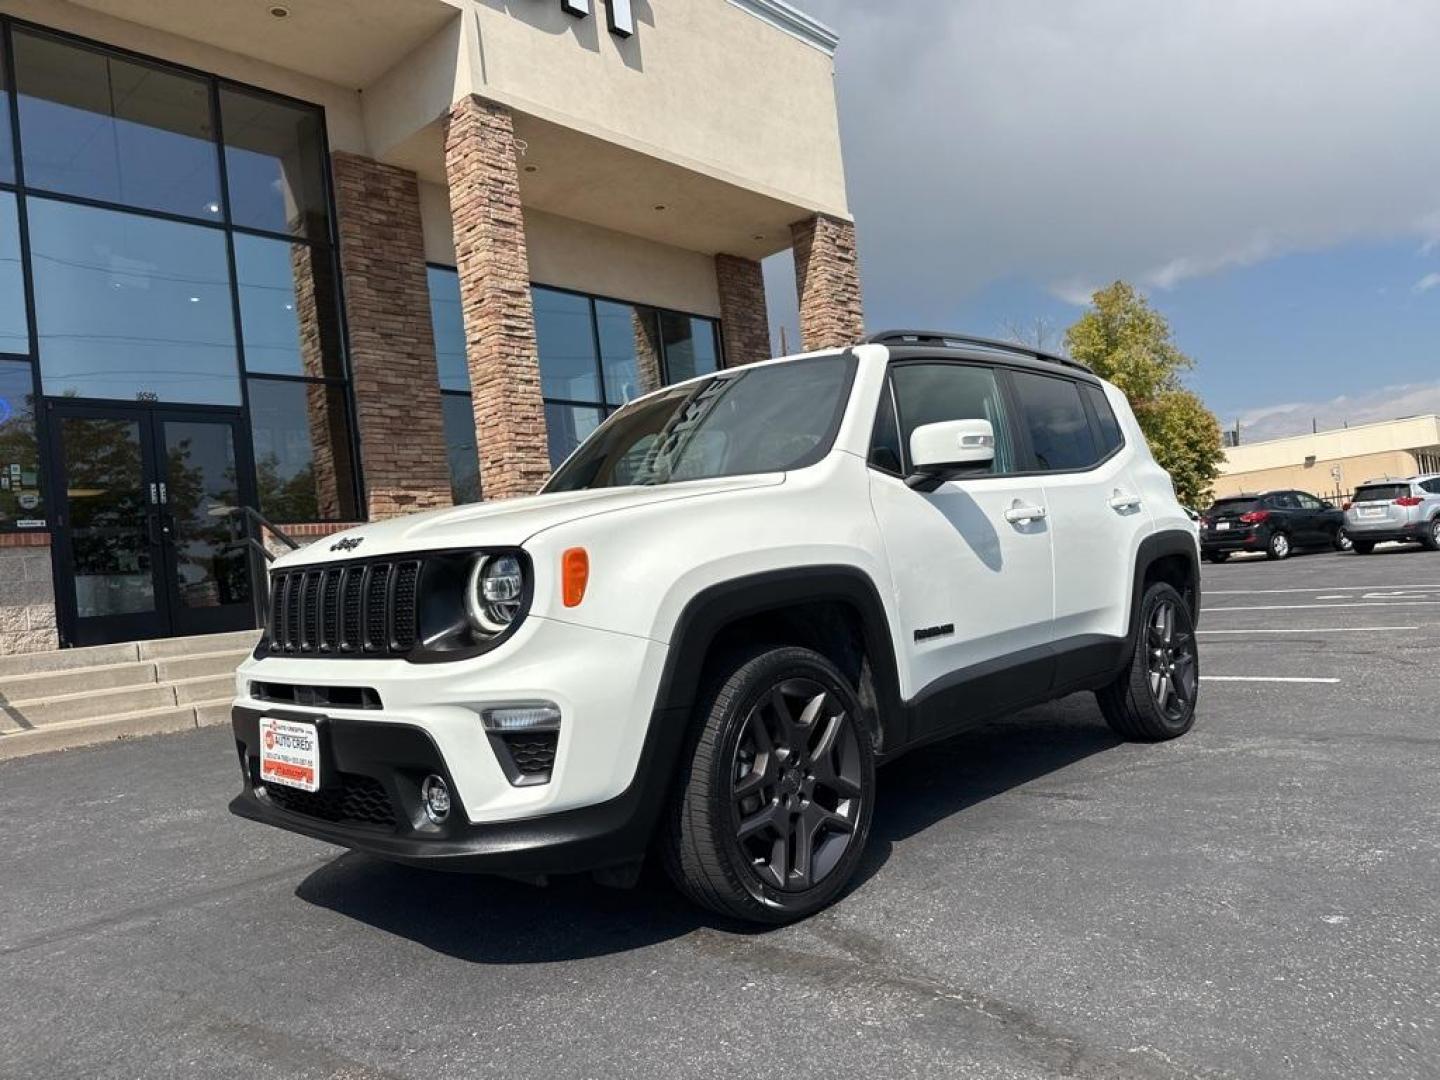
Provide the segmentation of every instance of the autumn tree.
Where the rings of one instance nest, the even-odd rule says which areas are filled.
[[[1174,343],[1168,323],[1132,285],[1119,281],[1094,293],[1090,307],[1064,335],[1069,354],[1124,391],[1157,462],[1170,473],[1180,502],[1193,506],[1206,505],[1223,456],[1222,435],[1217,421],[1198,396],[1183,385],[1181,376],[1195,365]]]

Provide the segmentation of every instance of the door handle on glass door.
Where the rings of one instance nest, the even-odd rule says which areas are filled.
[[[1005,511],[1004,516],[1007,522],[1018,524],[1045,518],[1048,510],[1043,506],[1025,505],[1017,505]]]
[[[1112,498],[1108,500],[1108,506],[1120,512],[1140,508],[1142,501],[1139,496],[1124,494],[1116,489]]]

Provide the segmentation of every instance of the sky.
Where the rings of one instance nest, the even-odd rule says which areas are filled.
[[[868,326],[925,326],[1003,337],[1040,327],[1056,347],[1094,289],[1121,277],[1138,285],[1170,322],[1179,346],[1197,362],[1188,381],[1228,428],[1239,422],[1247,440],[1440,409],[1440,3],[1409,0],[932,0],[800,0],[799,6],[838,31],[837,85],[851,209],[857,219]],[[766,262],[773,321],[797,340],[792,262],[786,254]]]

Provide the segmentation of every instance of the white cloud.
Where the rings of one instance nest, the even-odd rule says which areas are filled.
[[[1412,287],[1412,291],[1416,293],[1422,293],[1427,291],[1440,285],[1440,272],[1431,272],[1420,278]]]
[[[840,30],[839,90],[852,202],[860,227],[870,306],[920,319],[943,319],[955,300],[991,282],[1019,278],[1038,282],[1071,299],[1074,285],[1123,277],[1157,289],[1295,251],[1317,250],[1352,240],[1405,239],[1440,247],[1440,140],[1429,137],[1440,92],[1440,5],[1398,0],[1308,0],[1217,0],[1186,4],[1128,0],[890,1],[802,0],[802,6]]]
[[[1362,395],[1343,395],[1324,401],[1298,402],[1259,407],[1239,416],[1243,440],[1249,442],[1310,432],[1313,425],[1323,430],[1431,413],[1440,413],[1440,383],[1390,385]],[[1232,426],[1234,420],[1221,417],[1222,426]]]

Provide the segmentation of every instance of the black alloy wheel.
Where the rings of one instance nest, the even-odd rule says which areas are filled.
[[[1155,604],[1150,615],[1146,637],[1148,683],[1153,703],[1167,719],[1179,723],[1194,709],[1198,687],[1198,664],[1193,631],[1190,627],[1190,616],[1177,599],[1165,598]]]
[[[1108,724],[1121,738],[1139,741],[1162,741],[1184,735],[1194,724],[1200,689],[1200,666],[1192,608],[1189,601],[1169,583],[1154,582],[1146,587],[1133,636],[1131,656],[1127,665],[1110,684],[1096,691],[1096,699]]]

